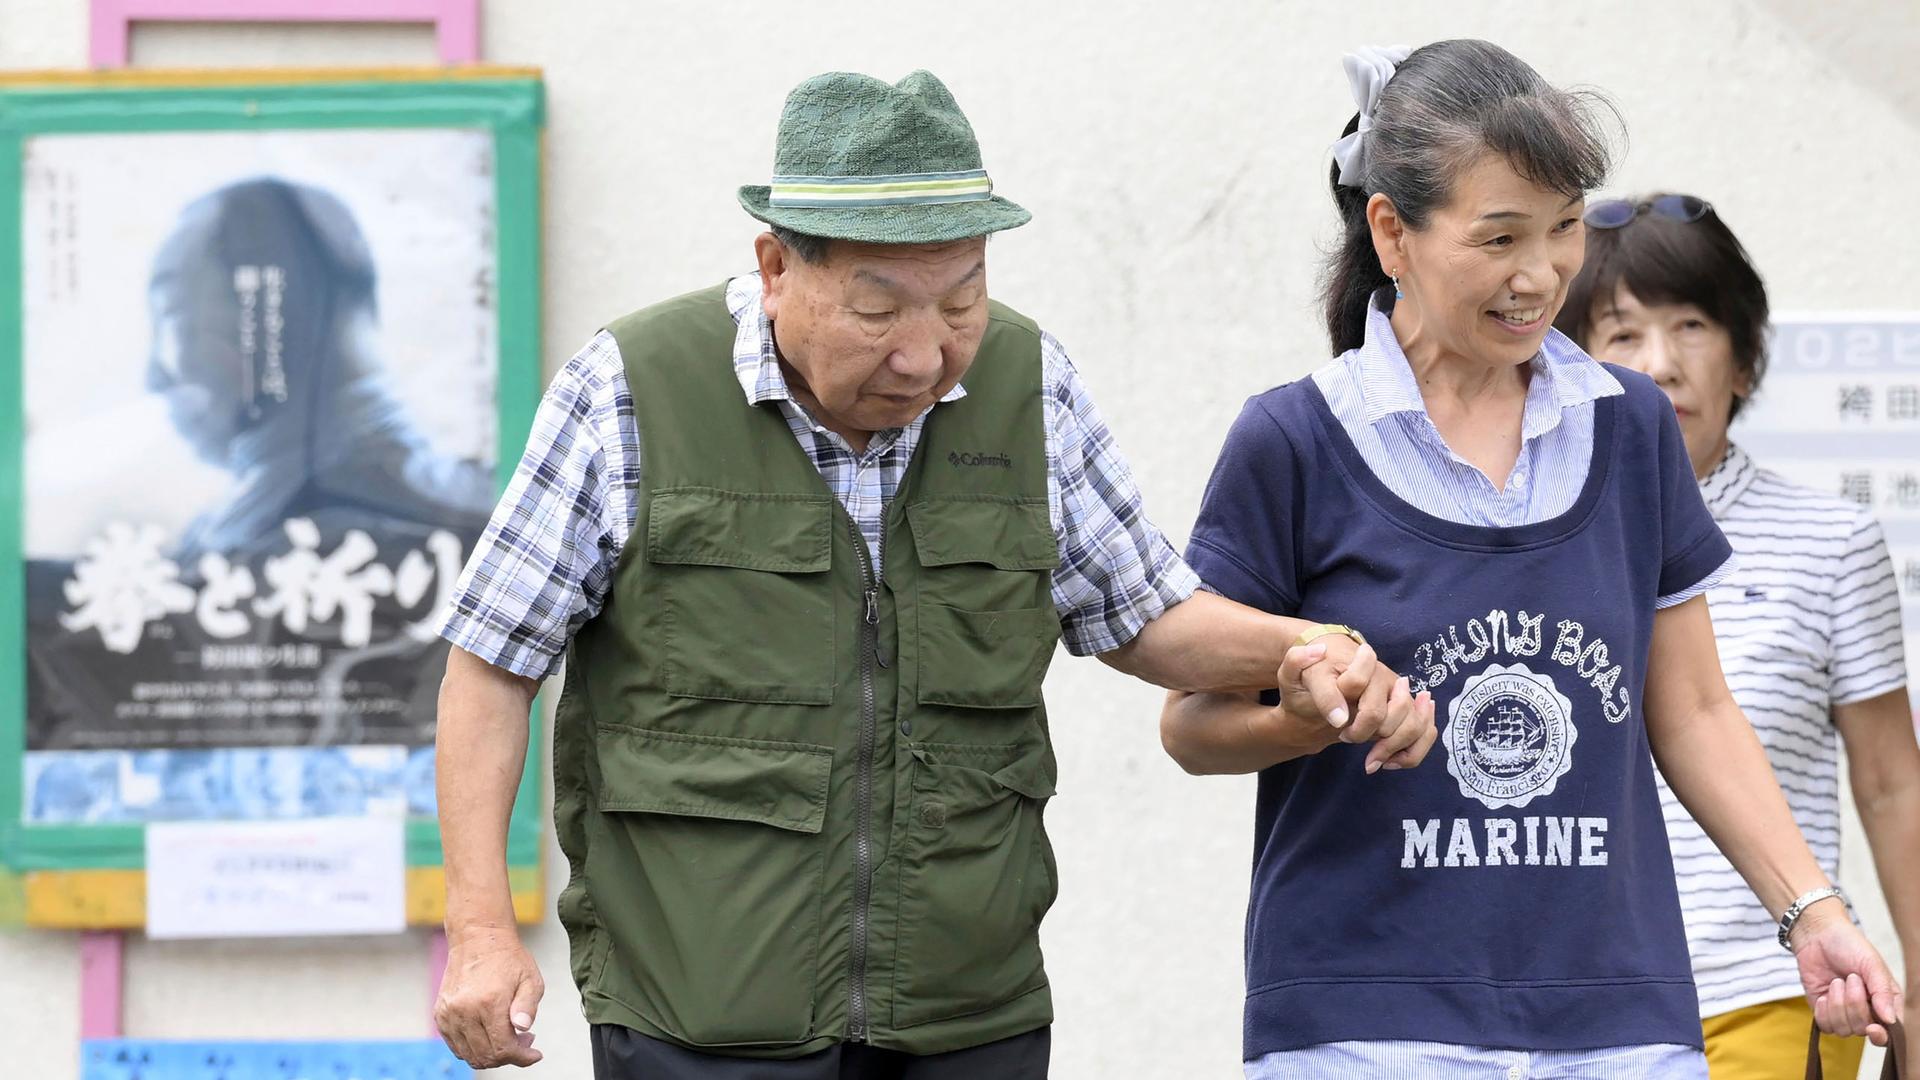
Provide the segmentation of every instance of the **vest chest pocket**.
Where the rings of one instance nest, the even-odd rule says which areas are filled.
[[[1044,500],[970,496],[931,499],[908,506],[907,515],[920,565],[915,617],[918,639],[918,701],[924,704],[980,708],[1033,708],[1041,704],[1040,687],[1059,636],[1059,621],[1051,599],[1051,571],[1059,565],[1058,548]]]
[[[792,704],[830,704],[834,688],[835,599],[830,578],[832,499],[829,495],[735,493],[712,489],[674,489],[655,492],[650,501],[645,552],[664,604],[664,676],[666,692],[675,696]]]

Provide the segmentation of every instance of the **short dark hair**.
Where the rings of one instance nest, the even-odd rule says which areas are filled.
[[[1435,210],[1448,204],[1457,176],[1490,152],[1501,155],[1525,180],[1574,198],[1603,184],[1612,158],[1598,121],[1600,111],[1618,116],[1607,99],[1592,91],[1562,91],[1550,85],[1531,67],[1501,47],[1482,40],[1457,39],[1432,43],[1413,51],[1381,89],[1365,144],[1362,187],[1342,185],[1337,161],[1331,171],[1332,192],[1343,222],[1343,236],[1323,267],[1321,280],[1326,326],[1336,354],[1362,344],[1369,301],[1389,280],[1375,254],[1365,208],[1372,193],[1385,194],[1411,229],[1425,228]],[[1358,113],[1345,126],[1346,135],[1358,130]]]
[[[1622,228],[1587,230],[1585,268],[1572,284],[1555,326],[1585,348],[1596,304],[1611,307],[1620,285],[1644,304],[1692,304],[1725,329],[1731,339],[1734,363],[1749,381],[1749,396],[1757,391],[1766,371],[1769,303],[1764,284],[1743,245],[1709,205],[1702,217],[1687,223],[1646,211]],[[1746,400],[1736,395],[1729,418],[1737,416]],[[1642,206],[1664,192],[1630,200]]]
[[[799,232],[784,226],[774,225],[769,228],[775,238],[786,248],[798,255],[804,262],[815,265],[824,264],[828,259],[830,243],[829,239]]]

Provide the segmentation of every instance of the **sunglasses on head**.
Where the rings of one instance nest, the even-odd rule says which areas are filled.
[[[1583,215],[1583,221],[1590,227],[1601,229],[1615,229],[1627,226],[1644,213],[1652,213],[1668,219],[1683,223],[1697,222],[1711,210],[1711,204],[1692,195],[1670,194],[1639,202],[1622,199],[1608,199],[1589,205]]]

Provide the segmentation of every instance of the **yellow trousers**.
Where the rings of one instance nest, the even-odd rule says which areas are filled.
[[[1812,1008],[1802,996],[1718,1014],[1703,1021],[1710,1080],[1804,1080],[1808,1035],[1813,1021]],[[1863,1037],[1845,1038],[1821,1036],[1821,1056],[1826,1080],[1855,1080],[1867,1043]]]

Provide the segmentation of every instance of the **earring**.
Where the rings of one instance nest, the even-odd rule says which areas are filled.
[[[1394,288],[1394,294],[1396,301],[1405,297],[1400,285],[1396,269],[1390,272],[1389,276]]]

